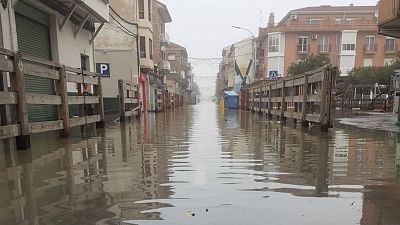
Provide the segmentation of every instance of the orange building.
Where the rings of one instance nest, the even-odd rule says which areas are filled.
[[[271,13],[267,28],[260,28],[260,33],[259,38],[260,48],[258,52],[258,77],[268,78],[272,74],[278,74],[281,76],[287,76],[287,71],[292,63],[296,63],[311,54],[324,54],[328,56],[333,64],[339,68],[342,76],[347,75],[349,71],[356,67],[373,66],[383,66],[392,62],[398,50],[398,45],[399,41],[393,38],[383,36],[378,34],[378,6],[336,6],[322,5],[324,6],[302,8],[290,11],[279,23],[275,24],[275,16]]]

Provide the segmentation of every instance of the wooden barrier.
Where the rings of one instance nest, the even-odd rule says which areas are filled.
[[[62,137],[68,137],[70,132],[70,128],[91,123],[96,123],[98,127],[104,127],[104,120],[103,99],[100,79],[102,78],[97,74],[69,67],[50,61],[9,51],[4,49],[0,49],[0,69],[3,79],[3,86],[0,95],[0,105],[3,105],[1,114],[8,119],[2,121],[0,128],[0,140],[9,138],[16,137],[17,149],[26,149],[30,147],[30,134],[60,130]],[[28,105],[51,105],[57,107],[58,120],[48,121],[35,122],[29,121],[28,112]],[[26,89],[25,74],[35,77],[51,80],[54,84],[55,90],[55,94],[51,95],[38,93],[28,92]],[[78,91],[82,89],[82,85],[87,85],[91,87],[93,91],[86,93],[78,92],[78,96],[68,96],[67,87],[68,82],[76,83],[78,87]],[[69,110],[69,105],[79,105],[79,108],[86,109],[88,105],[94,105],[93,113],[90,115],[85,109],[80,113],[79,117],[74,118],[70,118]],[[15,108],[16,116],[13,117],[11,108]],[[10,82],[4,82],[7,75]]]
[[[332,89],[336,74],[336,68],[324,67],[313,71],[308,72],[302,75],[290,77],[275,81],[261,81],[255,82],[246,86],[240,95],[240,106],[242,110],[250,110],[255,112],[264,113],[279,120],[284,121],[288,119],[292,119],[296,121],[300,121],[305,125],[309,123],[318,123],[323,131],[327,131],[332,124]]]
[[[138,86],[135,84],[123,80],[119,80],[118,83],[119,90],[120,108],[120,121],[122,122],[126,120],[126,118],[137,117],[140,113],[141,107],[139,103],[139,97]]]

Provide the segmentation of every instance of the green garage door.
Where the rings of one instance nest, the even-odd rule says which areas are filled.
[[[52,60],[51,51],[49,22],[50,20],[49,15],[21,1],[17,4],[15,14],[18,43],[18,48],[21,53],[27,54],[48,60]],[[36,77],[25,74],[26,90],[28,92],[53,95],[55,92],[54,80]],[[57,110],[56,106],[46,105],[28,105],[28,114],[30,122],[37,122],[57,120]]]

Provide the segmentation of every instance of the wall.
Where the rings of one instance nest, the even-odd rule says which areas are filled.
[[[118,90],[118,80],[121,79],[132,82],[131,81],[137,84],[137,75],[138,77],[137,68],[137,55],[136,51],[127,51],[111,50],[107,51],[103,50],[96,50],[96,61],[99,63],[110,63],[110,78],[102,78],[103,90],[103,96],[106,98],[115,98],[119,95]]]

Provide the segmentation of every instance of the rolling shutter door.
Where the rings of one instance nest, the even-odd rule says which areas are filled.
[[[15,17],[18,42],[18,48],[21,53],[27,54],[48,60],[52,60],[50,39],[49,16],[43,12],[35,8],[24,3],[18,3],[16,9]],[[25,75],[26,91],[28,92],[53,95],[55,94],[55,86],[53,80],[31,76],[28,74]],[[48,105],[28,105],[28,110],[29,122],[37,122],[57,120],[57,110],[56,106]]]

